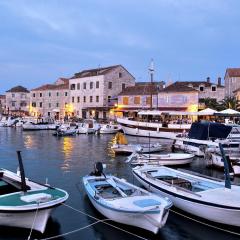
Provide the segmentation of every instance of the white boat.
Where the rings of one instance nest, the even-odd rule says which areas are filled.
[[[131,162],[131,165],[145,165],[143,164],[152,165],[156,165],[160,166],[167,165],[180,165],[189,164],[193,161],[194,155],[195,154],[181,153],[171,153],[167,154],[137,154],[135,160],[134,158]]]
[[[143,166],[141,167],[137,167],[132,170],[135,177],[144,187],[153,192],[170,198],[176,207],[184,211],[202,218],[215,222],[239,227],[240,225],[239,218],[240,220],[240,186],[234,185],[231,186],[229,176],[226,182],[219,180],[214,180],[204,177],[165,167],[159,166]]]
[[[193,123],[190,130],[188,134],[178,136],[174,138],[174,147],[181,150],[193,153],[197,156],[204,156],[206,149],[212,148],[214,149],[219,149],[218,144],[222,143],[225,151],[229,152],[232,151],[239,151],[240,147],[240,142],[231,141],[231,131],[233,130],[232,126],[227,126],[223,124],[210,122],[202,122],[198,123]]]
[[[46,130],[56,130],[58,126],[58,124],[55,124],[53,120],[51,119],[44,119],[40,118],[42,119],[35,119],[29,120],[25,123],[22,126],[23,130],[25,131],[29,131]]]
[[[164,226],[167,220],[169,212],[169,208],[172,206],[172,202],[167,198],[160,197],[152,194],[147,191],[129,183],[122,179],[109,175],[95,174],[98,176],[89,176],[83,177],[83,183],[87,194],[91,202],[96,209],[107,218],[119,223],[130,225],[145,229],[156,234],[160,228]]]
[[[63,125],[64,126],[60,126],[53,134],[53,136],[72,136],[76,135],[77,128],[76,127],[72,127]]]
[[[16,122],[16,118],[10,116],[8,117],[3,117],[0,122],[0,127],[9,127],[13,126]]]
[[[83,123],[78,124],[78,126],[77,133],[80,134],[89,134],[94,133],[100,129],[100,125],[95,121],[97,120],[91,119],[87,119],[83,121]]]
[[[163,149],[162,145],[158,143],[151,143],[149,144],[113,144],[111,148],[115,153],[126,153],[128,154],[136,152],[139,153],[149,153],[162,151]]]
[[[21,174],[17,174],[10,171],[4,169],[0,169],[0,225],[4,226],[26,228],[33,229],[42,233],[45,231],[46,225],[49,218],[53,209],[60,205],[66,201],[68,197],[68,193],[66,191],[46,185],[35,182],[29,179],[24,177],[24,171],[22,170],[20,164]]]
[[[121,126],[119,125],[108,123],[110,124],[105,124],[101,126],[100,130],[99,130],[101,134],[114,134],[121,130]]]
[[[177,134],[189,131],[191,124],[187,123],[176,122],[174,123],[168,123],[161,120],[161,117],[165,114],[169,114],[168,112],[156,111],[143,111],[138,113],[138,116],[143,118],[140,120],[135,120],[127,118],[117,118],[117,121],[121,126],[125,134],[129,135],[146,137],[163,138],[171,139],[175,137],[176,137]],[[179,112],[174,112],[175,115],[186,115],[189,113]],[[157,120],[152,120],[155,118]]]

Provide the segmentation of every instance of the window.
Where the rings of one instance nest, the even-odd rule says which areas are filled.
[[[216,90],[216,86],[213,86],[211,87],[213,92],[217,91]]]
[[[40,108],[42,108],[42,102],[40,102],[39,105]]]
[[[124,83],[122,83],[122,91],[126,88],[126,84]]]
[[[140,104],[140,96],[135,96],[134,99],[134,104]]]
[[[78,95],[77,100],[78,104],[80,101],[80,97]]]
[[[31,95],[34,97],[36,97],[36,94],[34,93]]]
[[[151,104],[151,97],[149,95],[146,100],[146,104],[149,105]]]
[[[77,83],[77,89],[80,90],[80,83]]]
[[[99,96],[96,96],[96,102],[99,102]]]
[[[68,96],[68,94],[69,93],[65,92],[65,96]]]
[[[108,96],[108,102],[112,101],[111,100],[111,96]]]
[[[123,73],[119,72],[119,78],[122,78],[122,74]]]
[[[83,85],[83,89],[86,89],[86,82],[84,82]]]
[[[49,103],[49,108],[51,108],[51,103]]]
[[[48,96],[51,97],[51,92],[50,93],[49,91]]]
[[[90,102],[94,101],[93,100],[93,96],[90,96]]]
[[[199,89],[199,91],[203,92],[204,90],[204,86],[200,86]]]
[[[70,87],[71,90],[75,90],[75,86],[76,88],[75,84],[71,84]]]
[[[59,107],[59,103],[56,103],[56,107]]]
[[[32,107],[36,107],[36,102],[32,102]]]
[[[42,97],[42,93],[39,93],[39,96]]]
[[[20,105],[22,107],[26,107],[27,105],[27,103],[25,102],[21,102]]]
[[[127,97],[123,97],[123,105],[128,105],[129,103],[129,98]]]
[[[96,88],[99,88],[99,81],[96,81]]]
[[[12,95],[13,99],[15,96],[15,94],[13,92]]]
[[[57,91],[56,96],[59,96],[59,92],[58,93]]]
[[[93,82],[90,82],[90,89],[93,89]]]
[[[112,82],[108,82],[108,89],[112,89]]]
[[[86,96],[83,97],[83,102],[86,103]]]
[[[74,103],[74,97],[72,97],[72,103]]]
[[[15,107],[15,102],[12,102],[12,107]]]

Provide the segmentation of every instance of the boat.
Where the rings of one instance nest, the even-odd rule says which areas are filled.
[[[121,126],[125,134],[129,135],[146,137],[157,138],[162,138],[171,139],[175,137],[178,133],[188,132],[191,126],[190,122],[177,121],[173,121],[169,122],[168,120],[163,120],[168,118],[170,116],[176,116],[189,115],[192,113],[184,112],[172,112],[151,110],[147,111],[142,111],[138,112],[138,117],[136,120],[132,118],[117,118],[117,121]]]
[[[210,122],[197,122],[192,124],[191,128],[188,134],[182,134],[174,138],[174,142],[173,144],[175,148],[185,151],[193,153],[197,156],[203,157],[205,155],[205,151],[209,148],[217,149],[219,151],[219,143],[223,144],[224,150],[228,152],[233,151],[239,152],[240,146],[240,142],[232,141],[231,138],[231,133],[234,127],[223,125],[225,124]]]
[[[103,168],[100,162],[95,165],[95,172],[87,176],[83,177],[83,182],[85,190],[91,202],[96,209],[107,218],[113,221],[124,224],[135,226],[152,232],[156,234],[160,228],[164,226],[167,220],[169,212],[169,208],[172,206],[172,202],[168,198],[164,198],[150,193],[147,191],[129,183],[125,180],[109,175],[105,175],[101,172]]]
[[[59,127],[53,134],[53,136],[72,136],[76,135],[77,128],[76,127],[72,127],[63,125],[64,126]]]
[[[78,125],[77,133],[80,134],[89,134],[93,133],[93,134],[100,129],[100,125],[95,121],[97,120],[91,119],[85,119],[83,122],[83,123],[78,124]]]
[[[131,161],[131,165],[156,165],[160,166],[167,165],[182,165],[189,164],[193,161],[194,155],[195,154],[183,153],[170,153],[166,154],[136,154],[134,159]]]
[[[25,228],[33,229],[42,233],[44,232],[46,227],[47,223],[52,211],[57,207],[63,203],[68,199],[68,194],[66,191],[33,181],[25,177],[20,151],[18,151],[18,156],[20,172],[16,173],[0,168],[0,225],[3,226]]]
[[[119,125],[114,124],[110,123],[108,124],[106,124],[102,125],[99,131],[101,134],[114,134],[121,130],[121,126]]]
[[[10,127],[14,125],[17,121],[15,117],[10,116],[8,117],[2,117],[1,121],[0,122],[0,127]]]
[[[127,139],[123,133],[120,132],[116,134],[115,139],[116,143],[111,146],[111,149],[116,153],[122,153],[129,154],[137,152],[140,153],[145,153],[158,152],[163,150],[163,149],[162,145],[158,143],[138,144],[128,144],[128,140]]]
[[[55,124],[53,119],[45,118],[39,118],[37,119],[33,119],[29,120],[25,123],[22,126],[23,130],[26,131],[31,131],[48,130],[56,130],[58,126],[59,125]]]
[[[223,156],[225,167],[225,181],[213,179],[206,176],[200,176],[182,171],[162,166],[144,166],[133,168],[132,173],[133,171],[134,176],[146,189],[158,194],[163,195],[171,199],[175,207],[193,215],[218,223],[240,227],[239,217],[240,219],[240,186],[236,185],[231,185],[230,178],[225,156],[224,154]],[[221,145],[222,153],[223,149]]]

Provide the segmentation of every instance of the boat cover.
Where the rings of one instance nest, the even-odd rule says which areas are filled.
[[[216,139],[226,139],[232,129],[232,126],[227,126],[223,124],[219,123],[209,122],[198,122],[196,123],[192,123],[188,136],[189,136],[189,138],[201,140]]]

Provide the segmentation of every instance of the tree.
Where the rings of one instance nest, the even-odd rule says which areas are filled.
[[[222,109],[226,109],[230,108],[231,109],[238,110],[240,106],[239,105],[239,100],[238,100],[234,97],[226,97],[221,101],[221,105]]]
[[[204,104],[205,106],[205,108],[210,108],[215,110],[219,110],[221,107],[220,105],[215,98],[213,98],[207,97],[209,98],[204,98],[199,100],[199,102]]]

